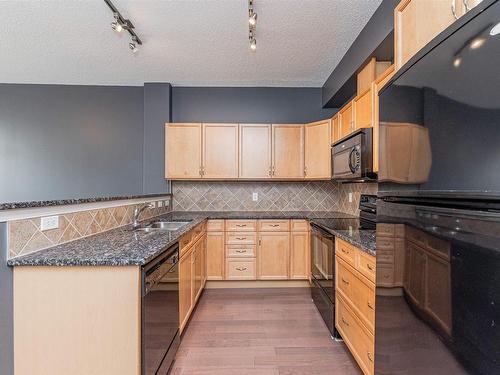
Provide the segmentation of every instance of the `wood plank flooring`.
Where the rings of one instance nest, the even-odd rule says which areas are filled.
[[[268,289],[206,289],[185,332],[170,375],[198,375],[202,374],[225,375],[357,375],[362,374],[344,343],[332,341],[328,330],[311,300],[309,288],[272,288]]]

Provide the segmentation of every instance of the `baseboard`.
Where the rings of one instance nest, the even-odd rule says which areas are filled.
[[[243,280],[239,281],[233,280],[211,280],[206,282],[206,289],[238,288],[270,288],[281,287],[310,287],[309,280]]]

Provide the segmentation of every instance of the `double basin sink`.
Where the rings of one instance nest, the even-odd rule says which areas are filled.
[[[156,221],[133,229],[135,231],[147,232],[164,231],[175,231],[179,229],[190,222],[186,221]]]

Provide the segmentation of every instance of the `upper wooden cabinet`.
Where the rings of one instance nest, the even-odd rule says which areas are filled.
[[[373,90],[370,84],[370,87],[354,99],[354,113],[353,130],[361,128],[368,128],[373,126],[374,116],[373,118],[374,101]]]
[[[271,125],[267,124],[240,124],[239,157],[240,173],[239,178],[254,179],[270,178],[272,174],[271,157]]]
[[[304,177],[304,125],[291,124],[289,125],[272,125],[272,177],[280,179],[299,179]]]
[[[348,102],[339,112],[339,137],[342,138],[350,134],[354,129],[354,122],[353,105],[353,101]]]
[[[203,123],[203,147],[202,170],[202,177],[210,179],[229,179],[238,177],[238,124],[207,124]]]
[[[395,9],[394,18],[395,32],[394,36],[395,40],[395,60],[396,70],[405,64],[409,59],[441,32],[467,11],[464,0],[402,0]],[[481,0],[468,0],[467,5],[468,9],[478,4]]]
[[[201,177],[202,155],[202,127],[200,123],[178,123],[174,124],[167,124],[165,132],[165,177],[172,179],[192,179]]]
[[[334,115],[331,120],[331,143],[334,143],[340,139],[339,119],[339,115],[338,113]]]
[[[307,179],[331,179],[331,146],[330,141],[331,137],[330,120],[324,120],[305,125],[305,161],[304,174]]]
[[[357,77],[357,95],[359,95],[367,90],[371,88],[372,82],[376,80],[383,72],[391,66],[391,62],[387,61],[376,61],[375,57],[372,57],[364,67],[358,72]]]

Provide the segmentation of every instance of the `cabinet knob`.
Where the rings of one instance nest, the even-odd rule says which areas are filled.
[[[348,285],[350,284],[348,280],[347,280],[342,277],[342,282],[343,282]]]
[[[373,267],[368,263],[367,264],[367,268],[371,271],[373,271]]]
[[[368,351],[367,354],[367,356],[370,362],[374,362],[373,361],[372,353]]]
[[[341,318],[343,323],[348,326],[350,326],[349,322],[348,324],[348,321],[345,320],[343,316],[342,318]]]
[[[367,301],[367,304],[369,308],[373,310],[374,309],[370,301]]]

